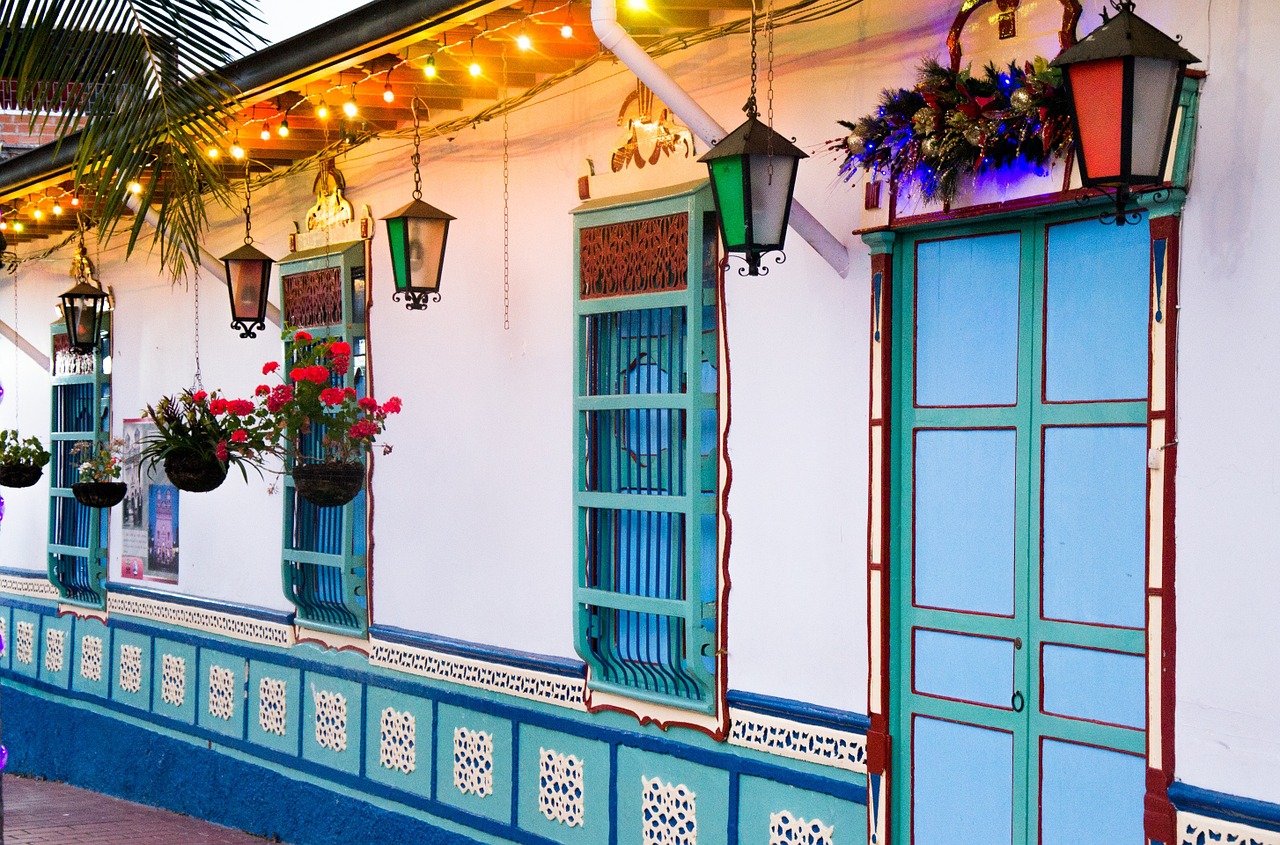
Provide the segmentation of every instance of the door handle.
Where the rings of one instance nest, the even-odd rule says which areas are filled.
[[[1011,703],[1011,707],[1014,712],[1022,712],[1025,705],[1025,700],[1023,695],[1020,691],[1015,691],[1012,696]]]

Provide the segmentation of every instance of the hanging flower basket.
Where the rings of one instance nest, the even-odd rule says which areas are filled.
[[[43,473],[43,466],[29,463],[11,463],[7,464],[0,464],[0,486],[15,488],[23,488],[32,486],[40,479]]]
[[[363,463],[357,462],[332,462],[296,465],[292,473],[298,494],[306,500],[320,507],[332,507],[344,505],[354,499],[363,486],[365,471]]]
[[[126,494],[127,486],[125,482],[111,481],[88,481],[75,483],[71,487],[73,494],[77,501],[89,507],[102,508],[110,508],[121,502]]]
[[[228,467],[214,457],[206,456],[194,451],[176,450],[165,456],[163,463],[165,473],[172,484],[180,490],[191,492],[208,492],[220,486],[225,479]]]

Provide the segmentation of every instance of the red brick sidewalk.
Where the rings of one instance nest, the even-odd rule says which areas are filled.
[[[189,817],[103,795],[63,784],[4,775],[3,779],[4,845],[263,845],[267,840]]]

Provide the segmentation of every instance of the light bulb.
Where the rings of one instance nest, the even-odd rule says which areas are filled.
[[[635,11],[644,11],[648,9],[645,0],[627,0],[627,5],[630,10]]]
[[[207,156],[211,159],[217,159],[220,155],[220,150],[215,146],[210,146],[206,151]]]
[[[15,222],[13,228],[15,232],[21,233],[24,229],[24,224],[20,222]]]
[[[43,217],[43,212],[38,208],[33,211],[33,218],[40,221]]]
[[[55,203],[51,209],[54,215],[59,216],[63,214],[64,210],[60,203]]]
[[[384,86],[383,96],[384,102],[390,103],[394,101],[395,95],[389,83]]]
[[[343,112],[348,117],[355,117],[358,113],[358,107],[354,99],[348,99],[343,105]]]
[[[131,181],[127,184],[127,188],[130,193],[137,195],[141,193],[142,187],[140,183],[136,181]]]
[[[260,132],[260,138],[265,141],[270,140],[271,137],[271,133],[269,124],[264,122],[262,125]]]
[[[281,121],[277,128],[277,134],[283,138],[289,136],[290,130],[287,118]]]
[[[71,200],[71,204],[73,207],[77,207],[81,204],[78,196],[73,196]]]
[[[523,32],[521,32],[516,39],[517,46],[522,50],[526,51],[531,49],[532,45],[531,40],[527,34]]]
[[[434,53],[428,57],[427,63],[424,69],[424,75],[428,78],[434,78],[437,73],[435,58]]]
[[[237,160],[245,158],[245,151],[243,147],[236,142],[231,146],[229,151],[232,157]]]
[[[0,231],[4,231],[8,230],[8,223],[0,219]]]
[[[479,77],[482,73],[482,69],[480,65],[473,60],[469,66],[469,71],[471,76],[475,77]]]
[[[327,119],[329,115],[329,111],[326,103],[322,100],[316,110],[316,114],[319,119]]]
[[[560,31],[563,38],[568,39],[573,37],[573,28],[570,24],[566,24],[562,26]]]

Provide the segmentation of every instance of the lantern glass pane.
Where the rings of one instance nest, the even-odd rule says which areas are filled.
[[[1168,60],[1149,58],[1136,58],[1134,62],[1132,160],[1131,172],[1136,177],[1146,177],[1138,181],[1155,182],[1162,181],[1164,160],[1167,150],[1169,127],[1173,109],[1173,100],[1178,80],[1178,64]]]
[[[408,268],[412,287],[436,291],[438,285],[448,221],[438,219],[408,218]]]
[[[73,297],[64,300],[64,307],[67,313],[67,323],[68,331],[73,334],[75,346],[90,347],[95,344],[95,309],[91,300],[78,297]]]
[[[257,320],[261,312],[263,290],[264,262],[259,260],[243,259],[228,262],[229,267],[231,302],[234,318],[244,320]]]
[[[750,157],[752,200],[752,241],[763,249],[781,248],[784,242],[786,221],[793,175],[798,160],[789,156],[754,155]]]
[[[716,204],[727,249],[731,251],[740,251],[747,243],[747,225],[744,199],[743,156],[734,156],[717,159],[707,162],[712,180]]]
[[[410,285],[410,279],[407,269],[408,218],[398,217],[386,219],[389,245],[393,270],[394,282],[397,291],[402,291]]]
[[[1080,136],[1077,140],[1080,156],[1084,167],[1085,185],[1115,185],[1122,176],[1122,132],[1124,59],[1115,58],[1069,65],[1066,70],[1070,77],[1071,88]]]

